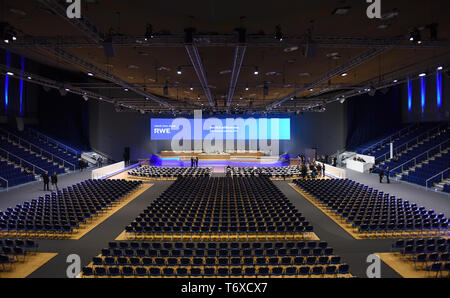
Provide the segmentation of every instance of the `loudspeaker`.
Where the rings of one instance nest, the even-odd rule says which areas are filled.
[[[112,41],[112,39],[106,39],[104,43],[103,44],[104,52],[106,57],[108,58],[115,57],[115,50]]]

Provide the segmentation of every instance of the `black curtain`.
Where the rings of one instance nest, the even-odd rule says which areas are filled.
[[[52,89],[46,92],[42,87],[39,92],[38,101],[38,109],[39,129],[44,132],[81,149],[87,150],[90,148],[89,143],[89,116],[88,103],[78,95],[68,93],[63,97],[58,90]]]
[[[396,86],[391,88],[385,93],[378,90],[374,97],[366,94],[351,99],[347,102],[348,108],[348,131],[346,145],[348,151],[356,148],[356,147],[383,135],[393,132],[402,126],[401,115],[401,102],[400,87]]]

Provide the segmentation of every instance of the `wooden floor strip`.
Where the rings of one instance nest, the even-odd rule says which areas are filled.
[[[435,277],[436,273],[431,274],[424,270],[418,270],[414,267],[414,263],[410,261],[403,259],[401,253],[375,253],[384,263],[390,267],[400,275],[405,278],[424,278]]]
[[[36,253],[27,255],[24,262],[19,262],[21,261],[15,262],[12,266],[12,271],[4,271],[0,272],[0,278],[26,278],[31,274],[49,261],[57,255],[57,253]],[[5,265],[7,269],[10,265]]]

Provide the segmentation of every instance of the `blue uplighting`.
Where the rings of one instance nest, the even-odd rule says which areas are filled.
[[[22,116],[23,116],[23,84],[24,86],[23,78],[23,74],[22,76],[21,74],[20,85],[20,100],[19,115]],[[21,67],[22,75],[24,71],[25,60],[23,56],[21,56]]]
[[[408,94],[408,111],[411,111],[412,107],[412,85],[410,80],[409,77],[407,82]]]
[[[424,112],[425,104],[426,95],[426,91],[425,78],[423,77],[421,77],[421,105],[422,113]]]
[[[437,106],[439,110],[441,107],[442,89],[442,75],[438,69],[437,74],[437,80],[436,78],[437,84]]]
[[[8,111],[8,99],[9,79],[9,75],[6,75],[5,78],[5,103],[4,101],[5,107],[5,115],[7,115]],[[9,51],[6,51],[6,65],[9,69],[10,65],[10,57],[11,55]]]

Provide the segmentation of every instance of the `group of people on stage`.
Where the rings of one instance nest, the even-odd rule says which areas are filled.
[[[199,159],[198,157],[191,157],[191,168],[194,167],[198,167]]]
[[[52,185],[52,190],[58,190],[58,184],[57,186],[58,180],[57,175],[55,171],[50,177],[48,174],[48,172],[46,172],[42,174],[42,177],[44,185],[44,191],[50,191],[49,185],[50,181]]]

